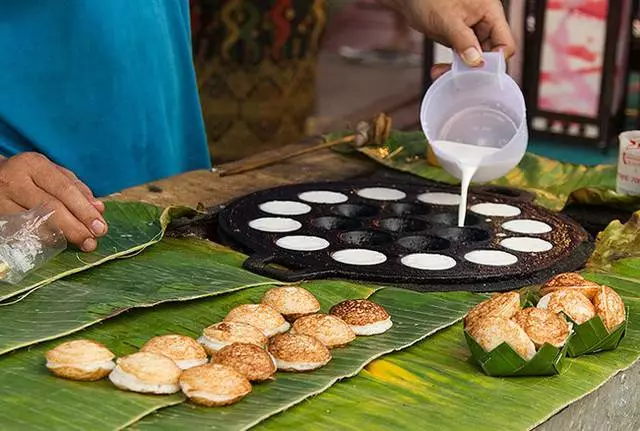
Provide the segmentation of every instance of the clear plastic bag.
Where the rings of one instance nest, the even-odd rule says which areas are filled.
[[[25,212],[0,217],[0,280],[13,284],[19,283],[29,273],[39,268],[66,249],[67,243],[64,234],[52,220],[54,211],[40,206]]]

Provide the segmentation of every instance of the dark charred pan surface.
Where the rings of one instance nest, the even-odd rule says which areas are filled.
[[[527,202],[518,190],[500,189],[498,194],[472,189],[467,207],[480,203],[500,203],[518,207],[522,213],[516,217],[495,217],[476,214],[469,210],[464,228],[457,228],[457,206],[431,205],[420,202],[417,197],[427,192],[459,193],[459,188],[439,185],[368,181],[364,182],[303,184],[260,191],[231,202],[218,215],[220,235],[229,245],[250,255],[245,264],[246,269],[285,281],[294,281],[322,278],[342,278],[374,282],[383,282],[423,291],[467,290],[474,291],[488,291],[507,290],[542,281],[559,272],[576,270],[584,264],[593,247],[588,234],[575,221]],[[303,226],[294,232],[272,233],[251,229],[248,224],[252,220],[270,216],[259,209],[260,204],[270,201],[297,201],[300,193],[315,190],[338,192],[348,196],[348,201],[340,204],[308,204],[313,208],[309,213],[287,217],[297,221]],[[286,250],[275,245],[279,238],[292,235],[324,238],[330,245],[325,249],[311,252]],[[481,265],[465,260],[466,254],[477,250],[501,251],[517,257],[517,263],[501,266]],[[522,237],[538,238],[552,243],[553,249],[543,252],[521,252],[508,249],[499,244],[503,239]],[[411,259],[429,259],[430,253],[454,258],[456,266],[444,270],[417,269],[403,264],[401,259],[414,254]],[[540,234],[515,233],[502,228],[503,223],[511,220],[538,220],[552,227],[552,232]],[[372,187],[389,188],[405,192],[405,198],[392,202],[363,198],[357,194],[358,190]],[[342,258],[353,259],[353,249],[366,250],[367,257],[376,262],[366,265],[343,263]],[[332,257],[335,252],[344,251],[339,262]]]

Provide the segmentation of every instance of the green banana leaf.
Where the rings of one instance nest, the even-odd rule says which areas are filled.
[[[638,211],[624,224],[617,220],[610,223],[605,230],[599,233],[596,240],[596,248],[594,252],[587,263],[587,267],[593,271],[608,271],[614,263],[630,257],[640,257],[640,211]]]
[[[626,320],[617,327],[613,332],[609,333],[599,315],[580,325],[573,322],[574,334],[568,346],[568,356],[572,357],[576,357],[587,354],[616,349],[625,336],[628,323]],[[627,317],[629,312],[627,309]]]
[[[91,253],[83,253],[71,247],[66,250],[41,268],[30,274],[17,285],[0,282],[0,302],[49,283],[53,281],[98,265],[107,261],[123,257],[139,251],[161,239],[166,228],[171,219],[194,212],[190,209],[179,207],[164,210],[151,205],[140,203],[114,202],[106,202],[104,215],[109,227],[109,232],[104,238],[100,239],[97,250]]]
[[[355,375],[371,360],[386,353],[409,346],[461,318],[468,309],[484,298],[468,293],[455,293],[423,295],[410,291],[338,282],[311,282],[304,286],[317,296],[325,313],[334,304],[345,299],[367,297],[374,293],[374,300],[387,308],[394,322],[392,329],[383,335],[359,338],[349,346],[333,351],[334,358],[326,367],[312,373],[278,373],[276,380],[255,386],[252,394],[235,406],[224,408],[196,408],[187,403],[175,409],[163,410],[136,424],[138,428],[199,429],[213,427],[224,429],[242,429],[326,389],[337,380]],[[88,383],[73,382],[51,376],[44,367],[44,352],[62,340],[57,340],[0,357],[0,418],[1,427],[10,429],[25,427],[31,430],[46,429],[113,429],[128,425],[153,410],[180,402],[180,396],[142,396],[117,390],[107,381]],[[178,333],[196,337],[205,326],[221,320],[230,309],[239,304],[257,302],[269,287],[265,286],[187,303],[164,304],[147,310],[137,310],[64,339],[89,338],[104,343],[118,355],[131,354],[152,336],[168,333]],[[33,412],[35,400],[37,404],[37,414]]]
[[[240,269],[243,256],[208,241],[195,239],[166,239],[133,258],[107,264],[54,282],[37,290],[19,302],[0,308],[0,354],[22,347],[69,334],[136,307],[149,307],[166,301],[181,301],[224,293],[262,284],[275,284],[276,282]]]
[[[637,209],[640,204],[640,197],[636,197],[620,195],[615,192],[617,167],[613,165],[604,165],[592,167],[560,162],[530,153],[527,153],[517,167],[504,177],[491,182],[492,185],[518,188],[534,193],[536,197],[536,203],[551,210],[560,211],[569,201],[587,204],[605,204],[625,208]],[[358,149],[361,153],[386,166],[420,176],[427,179],[452,184],[459,184],[459,181],[437,166],[435,159],[427,160],[428,145],[422,132],[404,132],[394,131],[383,147],[369,146]],[[345,151],[343,147],[340,151]]]
[[[471,354],[472,359],[481,367],[483,372],[489,376],[498,377],[539,376],[548,376],[560,374],[563,368],[563,363],[567,352],[568,344],[566,344],[561,348],[556,347],[546,343],[537,351],[535,356],[531,360],[527,361],[520,356],[511,346],[506,343],[502,343],[490,352],[486,352],[465,330],[464,335]]]

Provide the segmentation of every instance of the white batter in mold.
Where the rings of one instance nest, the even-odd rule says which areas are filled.
[[[330,191],[309,191],[301,193],[298,197],[302,200],[306,202],[321,204],[337,204],[346,202],[348,199],[348,197],[342,193]]]
[[[549,242],[538,238],[526,237],[513,237],[511,238],[507,238],[501,241],[500,245],[506,248],[517,251],[524,252],[534,253],[539,252],[545,252],[551,250],[554,246]]]
[[[374,200],[385,201],[395,201],[400,200],[406,197],[406,193],[396,189],[377,187],[372,188],[366,188],[359,190],[357,194],[361,197],[368,199]]]
[[[418,200],[425,203],[437,205],[455,206],[460,204],[461,200],[460,195],[451,193],[433,192],[428,192],[418,196]]]
[[[451,257],[439,254],[419,253],[404,256],[401,260],[402,264],[408,267],[423,270],[446,270],[456,266],[456,261]]]
[[[336,252],[331,255],[332,259],[338,262],[351,265],[369,266],[383,263],[388,259],[385,255],[377,251],[365,249],[345,249]]]
[[[293,201],[269,201],[259,205],[260,210],[267,213],[275,215],[291,216],[307,214],[311,211],[311,206],[301,202]]]
[[[474,212],[485,216],[498,217],[515,217],[521,214],[520,208],[510,205],[505,204],[487,203],[482,203],[474,205],[469,209]]]
[[[290,232],[296,231],[302,227],[301,223],[291,218],[271,217],[265,217],[252,220],[249,222],[249,226],[253,229],[265,232],[271,232],[275,233]]]
[[[324,249],[329,246],[329,242],[323,238],[314,236],[296,235],[291,236],[286,236],[281,238],[276,241],[276,245],[285,249],[299,251],[316,251]]]
[[[509,231],[518,233],[527,234],[542,234],[547,233],[552,231],[552,227],[545,223],[540,221],[527,219],[523,219],[521,220],[514,220],[508,221],[502,224],[502,228]]]
[[[464,257],[467,261],[481,265],[492,266],[508,266],[514,264],[518,261],[517,257],[509,253],[496,250],[475,250],[467,253]]]

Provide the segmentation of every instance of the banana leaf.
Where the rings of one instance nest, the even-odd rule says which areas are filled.
[[[406,347],[461,318],[469,307],[482,300],[482,296],[465,293],[456,293],[424,295],[410,291],[338,282],[312,282],[304,285],[317,296],[325,313],[334,304],[344,299],[367,297],[376,292],[373,299],[387,308],[395,322],[393,328],[383,335],[359,338],[349,346],[333,351],[334,358],[325,368],[314,372],[298,374],[278,373],[275,381],[254,386],[252,394],[234,406],[223,408],[197,408],[185,403],[178,408],[163,410],[134,425],[139,428],[197,429],[213,427],[217,429],[243,429],[322,391],[336,381],[356,374],[371,360],[386,353]],[[63,340],[56,340],[0,357],[0,418],[2,428],[55,429],[112,429],[126,426],[153,410],[180,402],[181,396],[145,396],[119,391],[108,382],[80,383],[53,377],[44,368],[43,353]],[[204,327],[221,319],[232,308],[241,303],[258,302],[268,286],[263,286],[206,299],[184,303],[163,304],[150,309],[133,311],[64,339],[90,338],[105,344],[118,355],[130,354],[152,336],[168,333],[179,333],[194,337],[198,336]]]
[[[599,233],[596,239],[596,248],[594,252],[587,263],[587,268],[592,271],[604,271],[609,270],[614,263],[627,258],[636,257],[640,257],[640,211],[634,213],[630,219],[624,225],[617,220],[610,223],[605,230]]]
[[[83,253],[76,249],[70,247],[44,266],[30,274],[17,285],[0,282],[0,302],[74,273],[93,267],[110,260],[123,257],[139,251],[161,239],[166,228],[171,219],[194,211],[183,207],[169,208],[164,210],[151,205],[140,203],[114,202],[106,202],[104,215],[109,227],[109,233],[99,241],[98,248],[93,253]]]
[[[0,354],[40,342],[69,334],[136,307],[150,307],[166,301],[181,301],[224,293],[262,284],[275,284],[276,282],[240,269],[243,256],[208,241],[195,239],[175,239],[167,238],[133,258],[107,263],[99,267],[73,275],[40,288],[17,303],[0,308]]]
[[[583,324],[578,325],[573,321],[574,331],[574,335],[568,345],[568,356],[572,357],[576,357],[587,354],[616,349],[624,337],[626,332],[628,316],[629,311],[627,309],[627,319],[623,322],[613,331],[609,333],[600,317],[596,316]]]
[[[563,362],[567,352],[568,344],[566,344],[561,348],[556,347],[546,343],[537,351],[535,356],[531,360],[527,361],[514,351],[512,347],[506,343],[502,343],[490,352],[486,352],[465,330],[464,335],[471,353],[471,357],[481,368],[483,372],[489,376],[500,377],[533,376],[548,376],[560,374],[563,368]]]
[[[561,211],[569,201],[586,204],[604,204],[629,209],[636,209],[640,204],[640,197],[620,195],[615,192],[617,167],[613,165],[604,165],[592,167],[560,162],[530,153],[527,153],[517,167],[505,176],[489,183],[492,185],[518,188],[536,194],[536,203],[554,211]],[[430,154],[429,147],[422,132],[404,132],[394,131],[383,146],[370,146],[359,148],[359,152],[388,167],[411,173],[430,180],[459,185],[459,180],[446,173],[438,164],[436,159]]]

